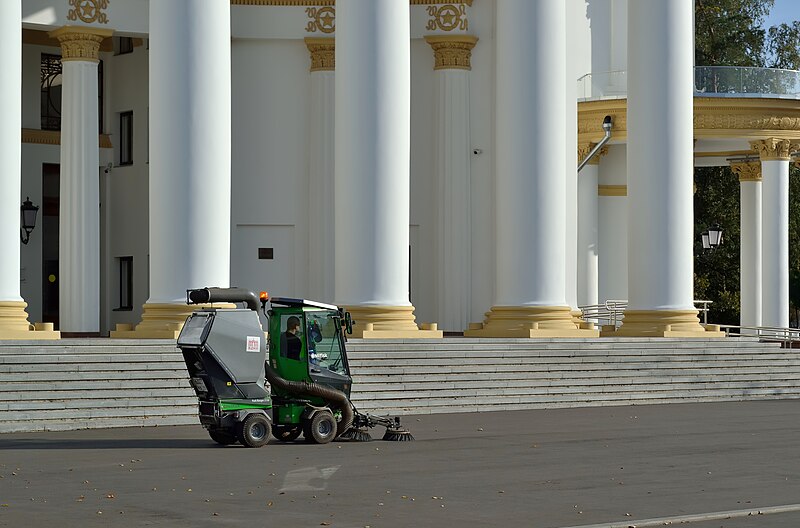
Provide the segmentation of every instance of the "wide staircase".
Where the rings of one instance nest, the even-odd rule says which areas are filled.
[[[785,348],[751,338],[732,338],[721,340],[630,339],[478,339],[452,338],[440,340],[351,340],[348,344],[349,363],[354,376],[353,402],[359,410],[377,413],[407,414],[689,402],[800,398],[800,349]],[[183,361],[174,341],[89,339],[79,340],[65,339],[55,343],[29,342],[0,342],[0,432],[184,424],[197,424],[197,405]]]

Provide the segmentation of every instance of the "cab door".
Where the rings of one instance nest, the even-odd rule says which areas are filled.
[[[305,316],[303,336],[306,346],[308,362],[309,375],[314,382],[329,386],[346,393],[349,397],[351,379],[344,349],[338,312],[327,310],[306,311]]]

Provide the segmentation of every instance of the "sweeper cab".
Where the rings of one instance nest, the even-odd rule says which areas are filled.
[[[258,298],[253,292],[236,288],[204,288],[187,291],[187,304],[205,304],[189,316],[177,341],[188,369],[191,383],[198,397],[200,421],[215,442],[226,445],[238,442],[248,447],[260,447],[267,443],[271,434],[280,442],[292,441],[302,435],[307,442],[323,444],[336,439],[359,441],[372,440],[367,429],[380,425],[386,427],[385,440],[413,440],[413,436],[401,426],[399,418],[380,417],[358,412],[350,400],[352,379],[347,358],[345,333],[351,333],[354,322],[345,310],[333,305],[301,299],[269,298],[264,291]],[[243,303],[245,308],[214,308],[213,303]],[[259,308],[267,318],[269,332],[265,335],[258,316]]]

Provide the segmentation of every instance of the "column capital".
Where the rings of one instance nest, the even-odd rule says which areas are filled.
[[[778,160],[789,160],[792,150],[798,149],[798,144],[787,139],[775,138],[774,137],[761,140],[750,141],[751,148],[759,153],[761,161]]]
[[[478,37],[471,35],[428,35],[424,37],[426,42],[433,48],[435,60],[434,70],[453,69],[471,70],[471,51],[478,41]]]
[[[739,177],[739,181],[744,182],[749,181],[762,182],[761,162],[743,162],[731,163],[730,166],[731,170]]]
[[[580,143],[578,146],[578,163],[582,162],[591,151],[597,144],[590,142],[585,143]],[[588,161],[587,165],[599,165],[601,156],[602,157],[608,154],[608,147],[604,146]]]
[[[62,53],[62,62],[69,61],[81,61],[98,62],[100,45],[103,40],[113,35],[113,30],[92,27],[74,26],[64,26],[49,33],[49,36],[58,40],[61,45]]]
[[[323,38],[317,37],[305,37],[304,41],[310,53],[311,61],[310,72],[321,71],[335,71],[335,39],[332,37]]]

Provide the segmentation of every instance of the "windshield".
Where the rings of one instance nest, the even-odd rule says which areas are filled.
[[[343,375],[348,375],[343,360],[340,338],[338,313],[333,311],[310,311],[306,314],[306,340],[308,351],[309,363]]]

